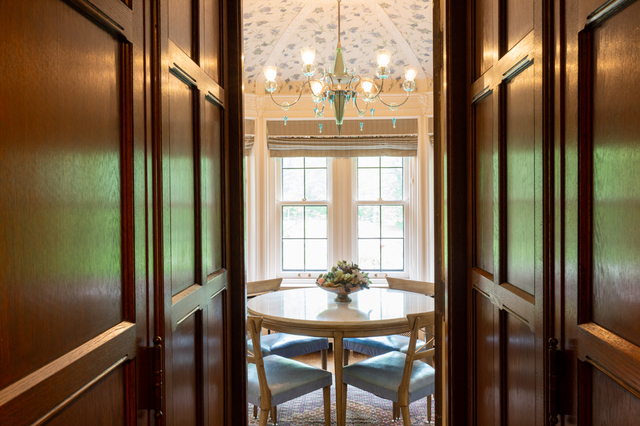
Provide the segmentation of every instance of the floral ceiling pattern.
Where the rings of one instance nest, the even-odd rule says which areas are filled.
[[[265,66],[274,65],[278,67],[278,93],[296,93],[305,79],[301,71],[300,49],[309,46],[316,49],[316,65],[318,69],[332,67],[337,41],[337,1],[329,0],[311,2],[300,0],[283,0],[267,3],[262,0],[244,0],[244,29],[245,93],[264,93],[262,72]],[[341,39],[346,65],[364,76],[374,77],[376,65],[376,53],[380,50],[388,50],[391,54],[391,75],[385,84],[398,87],[403,80],[403,69],[406,64],[421,68],[418,79],[430,81],[433,73],[432,0],[343,0],[341,4]]]

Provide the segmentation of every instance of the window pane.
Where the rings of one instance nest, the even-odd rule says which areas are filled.
[[[358,264],[362,270],[380,270],[380,239],[358,239]]]
[[[284,158],[282,159],[283,163],[283,168],[303,168],[304,166],[304,158],[302,157],[294,157],[292,158]]]
[[[378,200],[380,197],[380,174],[380,169],[358,169],[357,187],[358,200],[365,201]]]
[[[304,238],[304,206],[283,206],[282,223],[282,238]]]
[[[357,210],[358,220],[358,238],[380,238],[380,206],[358,206]]]
[[[327,206],[305,206],[306,218],[305,225],[306,229],[305,238],[327,238]]]
[[[381,169],[381,198],[384,200],[402,200],[403,193],[402,176],[402,168],[391,168],[387,169]]]
[[[323,201],[327,199],[327,168],[323,169],[305,169],[305,184],[306,188],[305,195],[306,200],[311,201]]]
[[[285,201],[298,201],[304,198],[304,169],[282,169],[282,199]]]
[[[402,167],[403,165],[403,157],[381,157],[381,166],[384,167]]]
[[[404,270],[404,239],[382,239],[382,270]]]
[[[308,238],[305,243],[306,270],[316,270],[327,271],[327,239],[309,240]]]
[[[294,240],[283,239],[282,244],[282,264],[283,270],[304,270],[304,239]]]
[[[379,167],[380,163],[380,157],[358,157],[358,161],[357,166],[360,167]]]
[[[305,167],[310,168],[319,167],[326,168],[327,166],[327,159],[324,157],[305,157]]]
[[[382,206],[382,238],[404,238],[404,221],[403,206]]]

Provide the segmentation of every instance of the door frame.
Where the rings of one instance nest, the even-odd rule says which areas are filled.
[[[468,234],[470,228],[466,215],[468,198],[467,177],[467,131],[468,117],[466,104],[468,83],[467,78],[467,1],[434,0],[434,82],[435,94],[434,101],[435,117],[434,141],[435,263],[436,323],[443,325],[436,328],[436,375],[436,425],[469,425],[471,409],[468,393],[468,316],[469,304],[467,286],[467,267],[469,263]],[[465,368],[451,368],[454,366],[465,366]]]
[[[248,405],[246,397],[246,379],[247,375],[246,350],[246,305],[244,205],[244,118],[243,95],[243,44],[242,1],[224,0],[222,19],[224,26],[223,44],[224,48],[223,80],[225,85],[226,103],[223,125],[223,138],[227,155],[224,159],[228,177],[225,181],[225,195],[226,231],[224,243],[229,257],[227,262],[229,269],[227,292],[227,360],[227,397],[226,402],[227,422],[229,426],[248,424]]]

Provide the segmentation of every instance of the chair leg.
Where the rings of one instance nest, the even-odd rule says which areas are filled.
[[[330,386],[328,386],[323,388],[324,411],[325,422],[325,426],[330,426],[331,424],[331,407]]]
[[[273,406],[271,410],[271,415],[273,424],[276,425],[277,425],[277,406]]]
[[[401,411],[402,415],[403,423],[404,426],[411,426],[411,422],[410,418],[409,407],[407,406],[400,406]]]
[[[321,357],[322,369],[327,370],[327,354],[328,350],[327,349],[323,349],[321,352]]]
[[[267,424],[270,411],[270,410],[261,409],[260,412],[259,426],[266,426]]]
[[[350,350],[346,349],[344,349],[343,352],[343,365],[346,366],[348,365],[349,359],[349,354]]]
[[[253,415],[254,419],[257,419],[258,417],[258,407],[254,405],[253,408]]]
[[[432,397],[430,394],[427,398],[427,402],[428,404],[427,408],[428,418],[428,422],[431,423],[432,415]]]
[[[341,413],[343,421],[343,425],[344,423],[346,426],[346,421],[347,401],[347,393],[348,385],[345,383],[343,383],[343,405],[342,403],[343,409],[343,413]]]
[[[392,402],[392,418],[394,422],[399,419],[400,415],[399,411],[399,407],[398,403],[394,402]]]

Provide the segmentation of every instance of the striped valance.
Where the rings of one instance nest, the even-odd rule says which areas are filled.
[[[244,130],[245,134],[244,141],[244,149],[245,155],[249,155],[254,144],[255,140],[255,120],[251,119],[246,119],[244,124],[245,128]]]
[[[417,155],[418,135],[418,119],[397,119],[395,129],[391,119],[364,119],[362,120],[345,120],[342,129],[341,135],[338,135],[337,128],[334,120],[288,120],[286,127],[283,121],[267,121],[268,146],[271,157],[354,157],[379,156],[395,156],[408,157]],[[319,124],[323,124],[321,134],[319,130]]]

